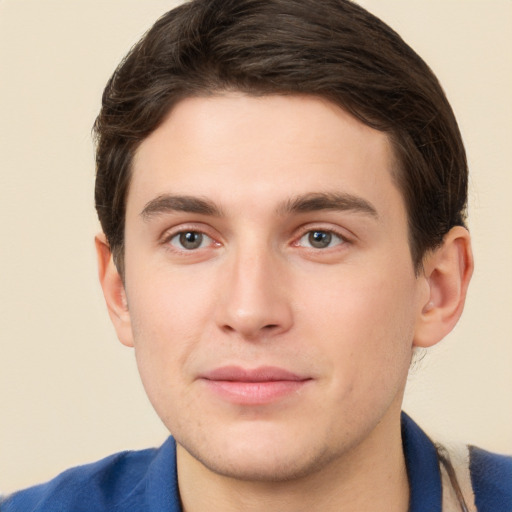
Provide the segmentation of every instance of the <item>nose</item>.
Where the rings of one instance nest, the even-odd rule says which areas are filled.
[[[289,330],[293,322],[291,303],[289,299],[289,289],[286,283],[286,270],[284,266],[285,262],[279,260],[279,256],[271,254],[270,250],[263,248],[258,251],[245,251],[234,255],[227,266],[223,281],[219,286],[219,293],[216,312],[217,325],[225,332],[236,334],[244,339],[253,341],[271,338]]]

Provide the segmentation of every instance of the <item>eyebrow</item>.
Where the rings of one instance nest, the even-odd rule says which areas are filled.
[[[279,214],[300,213],[305,213],[323,210],[351,211],[368,215],[377,219],[378,215],[376,208],[368,201],[361,197],[346,193],[338,193],[329,192],[325,193],[309,193],[292,198],[284,203],[278,210]]]
[[[166,213],[181,212],[193,213],[211,216],[222,216],[222,210],[213,202],[204,198],[192,196],[163,194],[153,199],[146,204],[140,214],[145,221],[149,220],[153,217]]]
[[[361,197],[346,193],[318,192],[300,195],[289,199],[277,208],[277,214],[282,215],[297,213],[305,213],[324,210],[351,211],[378,218],[377,210],[371,203]],[[208,199],[194,196],[163,194],[149,201],[144,207],[140,214],[143,219],[147,221],[156,216],[168,213],[179,212],[193,213],[202,215],[218,217],[223,216],[222,209],[212,201]]]

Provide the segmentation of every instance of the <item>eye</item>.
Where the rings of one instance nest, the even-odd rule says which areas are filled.
[[[169,243],[174,247],[181,250],[185,249],[185,250],[189,251],[202,248],[211,245],[213,242],[212,238],[205,234],[197,231],[183,231],[176,234],[169,239]]]
[[[340,236],[331,231],[323,230],[312,230],[304,234],[298,241],[298,245],[311,248],[318,249],[324,249],[343,244],[346,241]]]

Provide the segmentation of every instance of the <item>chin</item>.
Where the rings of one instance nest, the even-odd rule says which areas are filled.
[[[240,457],[236,460],[225,458],[221,460],[199,460],[206,468],[215,473],[222,476],[243,481],[260,482],[265,483],[293,481],[308,476],[321,470],[327,463],[327,461],[317,460],[304,460],[304,457],[286,457],[279,453],[277,456],[261,460],[261,457],[252,457],[248,456]]]
[[[337,457],[328,446],[315,446],[310,443],[305,443],[289,435],[285,440],[259,436],[248,437],[239,443],[233,442],[233,437],[217,442],[210,440],[206,446],[199,446],[194,443],[180,443],[182,448],[206,469],[220,476],[246,481],[267,483],[293,481],[319,472]]]

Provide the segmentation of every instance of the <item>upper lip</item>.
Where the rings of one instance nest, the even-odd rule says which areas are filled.
[[[308,380],[308,377],[301,376],[282,368],[271,366],[264,366],[253,369],[249,369],[237,366],[225,366],[217,368],[206,373],[201,376],[203,379],[217,381],[254,382],[285,381],[299,381]]]

